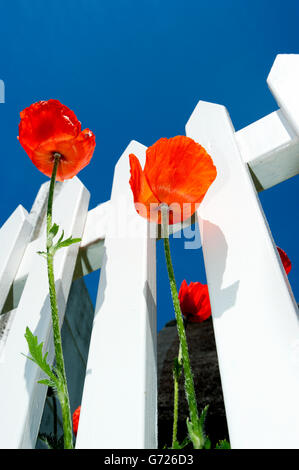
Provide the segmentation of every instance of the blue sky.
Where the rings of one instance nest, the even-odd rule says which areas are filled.
[[[1,3],[0,52],[0,77],[5,83],[5,103],[0,105],[0,131],[2,174],[2,196],[0,202],[0,226],[20,203],[29,211],[39,187],[47,178],[35,168],[17,141],[19,112],[33,102],[43,99],[56,98],[75,111],[84,128],[89,127],[96,135],[97,146],[91,163],[78,175],[91,193],[91,208],[110,198],[114,165],[130,141],[134,139],[148,146],[161,137],[169,137],[184,133],[184,126],[198,101],[203,100],[225,105],[237,130],[277,109],[277,105],[267,87],[266,78],[277,53],[299,53],[299,2],[295,0],[136,0],[52,0],[48,2],[39,0],[14,0]],[[260,198],[276,243],[287,252],[294,264],[289,277],[295,296],[299,300],[298,272],[299,258],[297,245],[298,221],[298,176],[260,194]],[[201,251],[183,250],[183,240],[172,240],[174,263],[178,285],[184,280],[206,282]],[[164,260],[162,243],[158,243],[158,329],[173,317],[173,313]],[[94,300],[98,274],[87,277],[87,282]]]

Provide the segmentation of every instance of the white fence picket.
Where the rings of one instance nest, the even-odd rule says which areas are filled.
[[[278,54],[268,75],[267,82],[270,89],[280,107],[278,111],[274,112],[237,132],[236,137],[243,159],[247,162],[256,177],[259,189],[266,189],[287,179],[299,173],[299,112],[298,103],[299,93],[298,89],[299,67],[299,54]]]
[[[46,387],[36,383],[41,375],[40,369],[31,361],[21,354],[28,354],[28,347],[24,337],[26,326],[44,343],[44,350],[49,352],[49,360],[53,360],[53,346],[51,330],[51,320],[46,263],[45,259],[37,254],[32,254],[30,262],[29,274],[18,307],[15,312],[14,317],[4,350],[0,359],[0,412],[2,425],[0,429],[0,448],[33,448],[35,444],[42,414],[46,391]],[[65,232],[65,237],[71,236],[80,237],[83,231],[88,208],[89,194],[77,177],[65,182],[54,202],[53,213],[53,222],[57,223]],[[57,252],[54,263],[56,285],[60,319],[62,323],[79,246],[79,243]],[[36,251],[45,249],[45,232],[34,242]]]
[[[1,312],[20,263],[29,239],[32,230],[32,226],[28,220],[28,213],[20,204],[0,229],[0,285],[0,312]]]
[[[109,215],[110,201],[106,201],[89,211],[87,215],[86,222],[79,251],[74,273],[74,279],[84,276],[98,269],[102,266],[104,253],[104,243]]]
[[[255,182],[257,190],[267,189],[284,181],[298,174],[299,172],[299,140],[291,126],[286,119],[281,110],[272,113],[236,132],[235,135],[243,160],[247,163],[255,176]]]
[[[128,154],[135,153],[144,163],[145,155],[145,147],[136,142],[131,142],[117,163],[114,178],[105,243],[105,251],[99,286],[84,389],[76,448],[157,448],[157,415],[156,332],[156,293],[155,286],[156,266],[155,251],[156,239],[150,236],[150,224],[136,213],[129,183],[130,174]]]
[[[299,440],[299,374],[298,359],[299,329],[296,305],[286,276],[262,210],[249,173],[240,156],[231,123],[225,107],[200,101],[186,125],[187,134],[206,148],[212,157],[217,168],[218,175],[198,211],[205,264],[213,315],[213,319],[230,439],[232,448],[297,448]]]
[[[267,79],[267,82],[270,89],[281,109],[283,113],[293,128],[297,136],[299,136],[299,110],[298,101],[299,93],[298,89],[299,69],[299,54],[278,54],[274,62]]]
[[[297,174],[299,170],[299,115],[298,100],[299,54],[277,55],[268,78],[268,84],[281,109],[235,133],[226,110],[223,106],[200,101],[186,125],[186,132],[208,150],[216,164],[218,175],[197,213],[201,234],[226,411],[232,448],[299,448],[299,344],[298,309],[257,196],[256,190],[266,189]],[[111,200],[88,212],[89,194],[77,178],[57,186],[53,220],[65,230],[65,235],[82,236],[81,249],[78,244],[58,252],[55,258],[55,275],[60,316],[62,322],[72,280],[102,267],[86,374],[76,448],[157,448],[156,289],[156,227],[136,214],[129,184],[129,153],[135,153],[144,164],[146,148],[133,140],[116,164]],[[0,341],[0,448],[34,448],[47,388],[36,383],[41,376],[39,368],[20,353],[29,353],[24,335],[27,325],[44,343],[44,350],[49,352],[49,360],[53,359],[53,349],[46,263],[36,252],[45,249],[45,210],[48,187],[46,183],[41,188],[30,216],[20,205],[0,230],[0,311],[12,310],[0,318],[7,325]],[[12,282],[13,299],[11,303],[5,302]],[[256,178],[252,182],[247,164]]]

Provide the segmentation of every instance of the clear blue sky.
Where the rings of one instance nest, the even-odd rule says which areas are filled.
[[[0,133],[2,172],[0,210],[1,226],[20,202],[29,211],[39,186],[48,179],[35,168],[17,141],[19,112],[33,102],[43,99],[56,98],[75,111],[83,126],[91,128],[96,135],[97,146],[91,163],[78,175],[91,193],[91,207],[109,199],[115,163],[130,140],[134,139],[149,147],[159,138],[183,134],[185,124],[199,99],[226,105],[237,130],[277,109],[277,105],[266,85],[266,78],[277,53],[299,53],[299,0],[111,0],[107,1],[95,0],[13,0],[9,2],[1,1],[0,56],[0,78],[5,82],[6,92],[5,103],[0,105]],[[298,176],[260,194],[260,199],[277,244],[287,252],[293,263],[289,279],[296,297],[299,302],[298,272],[299,260],[297,243],[298,223]],[[176,240],[172,243],[175,269],[178,285],[184,280],[206,282],[201,251],[184,250],[182,241]],[[161,243],[158,247],[158,329],[162,327],[173,315]],[[89,276],[87,281],[94,300],[97,278],[97,274]]]

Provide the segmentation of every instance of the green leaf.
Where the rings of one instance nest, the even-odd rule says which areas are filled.
[[[38,251],[37,254],[38,254],[46,259],[47,257],[47,253],[43,251]]]
[[[54,223],[50,230],[49,229],[49,233],[53,236],[51,237],[54,238],[58,232],[59,228],[59,226],[55,223]]]
[[[182,372],[182,363],[178,360],[177,356],[174,360],[173,370],[173,374],[175,379],[178,380]]]
[[[171,449],[180,449],[180,445],[178,441],[175,441],[172,446]]]
[[[231,449],[230,444],[226,439],[222,440],[221,440],[217,443],[215,448],[218,449]]]
[[[69,238],[59,243],[58,249],[59,248],[66,247],[72,244],[77,243],[81,241],[81,238],[75,238],[69,237]]]
[[[56,388],[56,383],[49,379],[42,379],[37,382],[37,383],[46,385],[46,386],[50,387],[55,390]]]
[[[47,248],[50,249],[51,249],[54,237],[55,237],[58,231],[59,227],[58,225],[54,223],[50,229],[48,234],[47,237]]]
[[[37,336],[34,336],[28,327],[26,329],[25,338],[26,338],[31,356],[26,356],[31,360],[37,364],[48,376],[50,378],[51,386],[53,386],[52,383],[55,385],[57,384],[57,378],[47,361],[48,351],[43,355],[42,351],[43,347],[43,343],[38,344]],[[46,383],[41,381],[41,383],[47,384]]]
[[[197,449],[202,449],[204,445],[204,441],[203,436],[202,436],[198,427],[198,426],[195,427],[191,421],[187,418],[186,422],[189,436],[194,448]]]
[[[211,449],[211,443],[210,439],[206,436],[205,435],[204,449]]]
[[[189,437],[187,436],[182,442],[180,445],[180,447],[181,449],[187,446],[191,442]]]
[[[206,449],[210,449],[211,447],[211,442],[205,432],[205,423],[209,406],[210,405],[206,405],[202,411],[199,420],[199,424],[201,432],[202,437],[204,442],[204,446],[202,446]]]
[[[211,443],[209,439],[205,433],[205,422],[209,405],[207,405],[202,411],[200,416],[198,422],[193,424],[187,417],[187,427],[189,435],[194,447],[202,449],[203,448],[207,449],[211,448]]]
[[[50,449],[64,449],[64,439],[63,434],[60,438],[56,438],[53,434],[40,433],[39,432],[38,437],[41,441],[45,443],[46,446]]]
[[[187,446],[191,442],[189,437],[187,437],[181,442],[183,443],[179,443],[178,441],[175,442],[173,447],[171,448],[176,449],[182,449]]]
[[[62,240],[63,234],[53,248],[54,249],[54,253],[58,250],[62,248],[67,247],[75,243],[77,243],[81,241],[81,238],[72,238],[72,236],[64,240]]]
[[[64,234],[64,230],[62,230],[62,233],[58,241],[57,240],[57,245],[62,241]]]
[[[204,436],[205,422],[209,405],[206,405],[202,411],[199,420],[199,424]]]

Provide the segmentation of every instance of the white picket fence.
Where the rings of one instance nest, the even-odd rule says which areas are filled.
[[[211,155],[217,168],[218,175],[197,213],[213,315],[213,320],[230,440],[232,448],[299,448],[299,335],[297,306],[258,199],[257,191],[269,188],[299,173],[299,55],[277,55],[268,78],[268,84],[279,106],[278,110],[235,133],[226,109],[220,105],[199,101],[186,126],[186,134],[204,146]],[[118,161],[115,170],[111,199],[88,211],[89,193],[77,177],[56,186],[53,220],[63,228],[66,236],[82,237],[81,246],[73,245],[58,252],[55,258],[55,276],[62,324],[72,280],[100,268],[101,272],[90,345],[76,448],[153,449],[157,446],[156,292],[155,228],[136,213],[129,184],[129,153],[134,153],[144,164],[146,147],[133,140]],[[6,312],[0,316],[0,448],[35,448],[47,387],[37,384],[40,374],[38,367],[20,353],[28,353],[24,333],[27,325],[37,335],[53,360],[51,321],[45,260],[35,253],[45,247],[45,207],[48,187],[48,183],[42,186],[30,214],[19,206],[0,230],[0,311]]]

